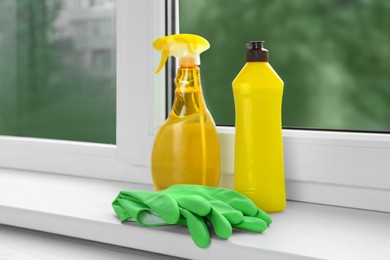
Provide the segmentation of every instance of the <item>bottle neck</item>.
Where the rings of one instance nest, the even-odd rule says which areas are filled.
[[[192,65],[194,66],[184,67],[179,67],[175,79],[176,91],[201,91],[200,70],[196,65]]]
[[[180,117],[195,113],[198,113],[204,110],[205,104],[203,100],[201,84],[200,75],[200,70],[198,66],[194,65],[195,66],[183,67],[179,67],[174,81],[176,86],[175,91],[175,98],[173,106],[172,111],[175,115]]]

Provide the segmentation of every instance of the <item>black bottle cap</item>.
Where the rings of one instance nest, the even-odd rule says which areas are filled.
[[[247,62],[267,62],[269,61],[268,54],[268,50],[263,48],[264,41],[252,41],[246,44],[247,52]]]

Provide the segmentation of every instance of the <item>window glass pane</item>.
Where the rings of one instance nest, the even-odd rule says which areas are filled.
[[[6,135],[107,143],[115,143],[116,121],[115,55],[114,2],[110,0],[91,1],[87,0],[2,0],[0,4],[0,135]]]
[[[270,52],[270,63],[285,82],[285,90],[283,100],[283,123],[285,127],[382,131],[390,131],[390,1],[360,0],[297,0],[291,1],[245,0],[240,1],[228,0],[199,1],[180,0],[180,33],[195,33],[203,36],[210,41],[211,49],[202,55],[202,82],[207,104],[217,123],[221,125],[234,125],[234,106],[231,88],[231,83],[245,63],[245,43],[252,40],[265,40],[265,46]]]

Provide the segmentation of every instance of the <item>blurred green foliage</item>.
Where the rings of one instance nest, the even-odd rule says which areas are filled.
[[[6,135],[106,143],[116,143],[116,112],[115,69],[85,67],[82,62],[80,52],[76,47],[75,39],[72,34],[56,37],[56,30],[55,25],[61,10],[61,0],[9,0],[0,2],[0,135]]]
[[[245,63],[245,43],[254,40],[265,40],[265,47],[270,51],[270,63],[285,82],[285,90],[283,100],[283,127],[380,131],[390,131],[390,1],[362,0],[300,0],[286,1],[264,0],[200,0],[196,1],[180,0],[180,33],[196,33],[209,40],[212,48],[201,56],[202,83],[206,102],[217,124],[222,125],[234,125],[234,104],[231,83]]]

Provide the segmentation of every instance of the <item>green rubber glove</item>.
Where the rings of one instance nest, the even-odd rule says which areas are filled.
[[[215,209],[228,219],[232,225],[238,225],[246,230],[250,231],[261,232],[258,226],[250,227],[256,222],[253,218],[266,223],[266,227],[272,223],[271,217],[266,213],[257,207],[250,199],[239,193],[230,189],[188,184],[177,184],[179,185],[174,185],[165,190],[164,190],[159,193],[167,194],[176,200],[179,204],[181,206],[188,209],[192,209],[196,206],[190,203],[184,204],[180,201],[189,196],[200,197],[210,203],[211,207]],[[248,222],[244,225],[241,221]]]
[[[134,191],[121,191],[112,204],[114,210],[122,222],[130,220],[135,220],[140,226],[159,226],[173,224],[179,224],[186,225],[189,229],[192,239],[198,247],[205,248],[210,244],[210,234],[205,221],[202,217],[207,215],[210,213],[211,209],[210,203],[201,198],[191,196],[187,196],[180,199],[180,202],[184,205],[191,205],[192,212],[182,208],[178,204],[173,198],[160,192]],[[226,229],[231,229],[230,224]]]
[[[217,236],[224,239],[229,238],[232,234],[232,227],[255,232],[263,232],[271,222],[271,218],[265,213],[254,205],[252,201],[240,194],[229,189],[217,188],[195,185],[186,185],[182,184],[172,186],[164,191],[156,192],[134,191],[122,191],[114,201],[112,206],[122,222],[131,218],[135,219],[141,226],[157,226],[171,224],[182,224],[187,226],[194,242],[197,246],[202,248],[207,247],[210,243],[210,234],[207,226],[207,222],[211,223]]]
[[[182,184],[178,185],[174,185],[165,190],[161,191],[161,193],[167,194],[176,200],[181,208],[187,209],[186,218],[188,220],[188,214],[193,213],[202,216],[197,212],[200,202],[210,205],[210,213],[206,215],[203,219],[212,224],[215,232],[218,237],[225,239],[229,238],[232,234],[232,228],[240,229],[255,232],[264,232],[268,226],[272,221],[271,217],[266,213],[257,207],[251,200],[239,193],[229,189],[210,187],[198,185],[193,185]],[[191,235],[195,243],[200,247],[207,247],[209,244],[209,235],[208,230],[203,230],[204,223],[195,223],[192,221],[187,221],[186,225],[188,226]],[[183,215],[182,210],[180,215]],[[192,202],[197,201],[197,203]]]

